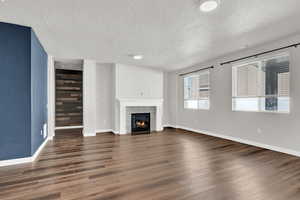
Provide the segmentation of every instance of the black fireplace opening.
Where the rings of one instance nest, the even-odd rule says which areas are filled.
[[[150,113],[135,113],[131,114],[131,128],[132,134],[150,133]]]

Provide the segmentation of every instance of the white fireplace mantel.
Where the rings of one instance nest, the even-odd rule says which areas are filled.
[[[163,99],[119,99],[121,98],[117,99],[119,102],[119,124],[120,122],[119,130],[119,134],[125,134],[127,133],[126,128],[126,107],[155,107],[156,109],[156,131],[161,131],[163,130],[162,123],[162,113]]]

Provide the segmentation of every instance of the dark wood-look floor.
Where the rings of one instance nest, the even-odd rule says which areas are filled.
[[[77,128],[75,129],[66,129],[56,130],[55,133],[55,139],[58,140],[65,140],[72,139],[80,137],[84,136],[83,135],[83,129],[81,128]]]
[[[300,200],[300,159],[295,157],[204,135],[185,132],[181,130],[168,129],[163,132],[148,135],[126,136],[116,136],[109,133],[99,134],[95,137],[61,137],[49,142],[41,154],[37,163],[0,168],[0,199],[41,200],[61,199],[66,200],[148,200],[152,199],[171,200],[175,199],[208,200]]]

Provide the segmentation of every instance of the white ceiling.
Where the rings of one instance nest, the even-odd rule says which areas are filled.
[[[198,62],[202,62],[239,49],[246,45],[252,46],[270,41],[300,32],[300,0],[222,0],[221,6],[215,11],[209,14],[200,12],[198,0],[7,0],[0,4],[0,20],[33,27],[49,54],[62,58],[87,58],[106,63],[112,62],[155,67],[171,70],[182,68]],[[136,61],[129,57],[128,54],[143,54],[145,59]]]

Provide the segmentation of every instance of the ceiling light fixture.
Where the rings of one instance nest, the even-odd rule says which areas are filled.
[[[139,60],[143,59],[143,56],[141,55],[133,55],[132,57],[134,58],[132,59]]]
[[[201,0],[200,3],[200,10],[203,12],[210,12],[214,10],[219,6],[220,2],[220,0]]]

